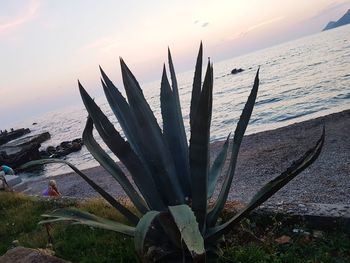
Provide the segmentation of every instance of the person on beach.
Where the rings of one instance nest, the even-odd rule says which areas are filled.
[[[11,191],[11,187],[8,184],[6,180],[5,175],[15,175],[14,171],[11,167],[4,165],[0,165],[0,190],[3,191]]]
[[[61,196],[60,192],[58,191],[57,184],[55,180],[50,180],[48,184],[48,188],[41,194],[45,197],[57,197]],[[51,246],[53,242],[53,238],[51,232],[51,231],[53,228],[53,227],[50,223],[46,223],[45,226],[48,237],[48,244],[51,244]]]
[[[55,180],[50,180],[48,184],[48,188],[42,193],[43,196],[50,197],[56,197],[61,196],[60,192],[58,190],[57,185]]]
[[[15,174],[14,170],[10,167],[6,165],[1,165],[0,167],[0,171],[2,171],[6,174],[4,175],[15,175]]]

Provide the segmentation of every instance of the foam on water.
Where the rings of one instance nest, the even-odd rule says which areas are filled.
[[[246,55],[223,61],[214,63],[214,101],[211,134],[211,140],[219,140],[225,138],[229,132],[233,131],[237,122],[252,85],[257,68],[260,66],[260,89],[255,108],[246,134],[272,129],[349,108],[350,96],[350,26],[344,26],[336,29],[324,32]],[[16,124],[17,127],[31,127],[34,133],[49,131],[53,137],[42,146],[57,145],[62,141],[81,137],[87,115],[82,103],[76,106],[70,107],[46,114],[40,117]],[[178,74],[179,91],[186,128],[188,132],[190,98],[193,76],[193,71]],[[161,125],[159,104],[160,81],[143,85],[144,93]],[[65,158],[82,169],[99,165],[84,147],[81,151],[70,155]],[[36,173],[41,175],[48,176],[69,172],[69,168],[56,164],[45,167]],[[97,98],[97,102],[111,120],[121,130],[108,105],[104,98]],[[236,75],[231,75],[230,71],[234,68],[245,68],[245,71]],[[31,122],[38,122],[37,126],[31,126]]]

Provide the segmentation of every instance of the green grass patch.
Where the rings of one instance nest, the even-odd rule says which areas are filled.
[[[350,262],[350,240],[349,236],[339,231],[324,232],[318,237],[312,237],[313,230],[300,226],[287,226],[277,221],[270,224],[261,224],[247,220],[230,235],[226,237],[226,241],[221,244],[223,253],[218,262],[226,262],[247,263],[251,262],[294,263],[299,262],[312,263],[325,262],[323,263]],[[98,199],[80,202],[58,199],[46,199],[26,196],[14,193],[0,193],[0,255],[4,254],[11,245],[13,240],[18,240],[20,245],[33,248],[46,248],[48,239],[45,227],[37,224],[41,219],[40,215],[58,208],[71,207],[77,207],[82,210],[110,219],[125,222],[121,215],[104,202]],[[83,226],[60,223],[53,225],[52,233],[54,241],[53,249],[58,257],[75,262],[137,262],[134,252],[133,240],[111,231],[101,230]],[[274,240],[282,235],[291,236],[291,242],[284,244],[279,244]],[[292,228],[304,229],[309,232],[309,236],[293,233]]]

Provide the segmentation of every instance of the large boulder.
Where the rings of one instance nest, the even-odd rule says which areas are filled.
[[[24,135],[30,133],[30,129],[20,128],[22,129],[12,130],[9,132],[5,131],[1,131],[0,134],[0,145],[2,145],[8,142],[16,139],[23,136]]]
[[[50,139],[51,137],[50,133],[48,132],[42,132],[42,133],[34,135],[28,136],[21,138],[17,139],[6,144],[7,147],[16,146],[14,147],[28,145],[33,143],[37,143],[40,144]]]
[[[3,263],[68,263],[70,262],[53,256],[53,251],[45,249],[34,249],[22,247],[15,247],[15,248],[8,250],[4,255],[0,257],[0,262]]]
[[[21,165],[27,162],[32,160],[36,160],[41,158],[39,150],[41,143],[49,139],[51,135],[47,132],[45,132],[40,134],[26,137],[15,140],[1,146],[0,147],[0,163],[8,165],[12,167],[12,168],[16,168]]]

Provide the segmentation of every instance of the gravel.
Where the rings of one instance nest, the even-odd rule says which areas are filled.
[[[314,164],[303,172],[277,193],[268,201],[272,203],[279,203],[283,202],[294,203],[350,204],[350,110],[341,112],[294,124],[278,129],[245,136],[241,148],[237,164],[237,168],[229,195],[229,200],[236,200],[247,202],[261,186],[288,168],[291,163],[303,155],[309,148],[313,147],[321,135],[323,122],[326,126],[326,137],[324,146],[321,154]],[[53,177],[57,182],[60,192],[66,196],[83,198],[99,196],[87,183],[74,173],[70,173]],[[84,171],[88,176],[113,195],[120,197],[125,195],[117,182],[101,167],[94,167]],[[27,182],[28,186],[32,188],[29,194],[40,195],[48,183],[49,178],[38,178]],[[211,157],[215,156],[223,142],[216,142],[211,145]]]

